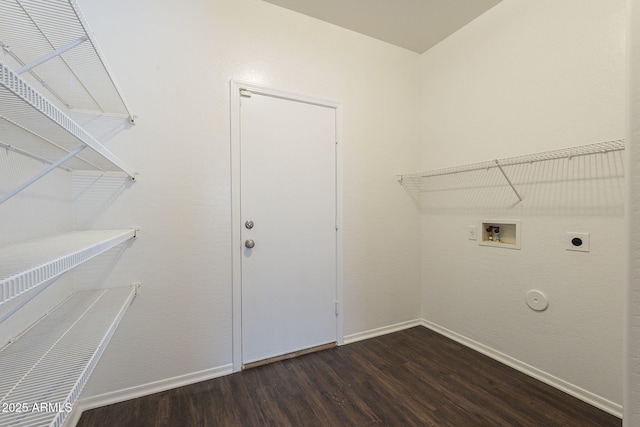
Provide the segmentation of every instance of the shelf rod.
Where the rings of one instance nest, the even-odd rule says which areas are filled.
[[[522,198],[508,177],[500,164],[496,158],[495,163],[496,165],[499,170],[519,200],[521,202],[522,202]]]
[[[52,171],[57,168],[68,160],[74,157],[88,146],[84,145],[70,152],[59,160],[51,164],[37,174],[9,192],[0,198],[0,205],[25,189],[29,186],[37,181]]]
[[[44,63],[81,44],[88,40],[88,36],[83,36],[76,40],[38,59],[16,70],[16,73],[20,75],[30,70],[35,67]]]

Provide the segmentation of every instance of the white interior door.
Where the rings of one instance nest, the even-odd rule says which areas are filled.
[[[336,208],[336,109],[329,107],[292,99],[244,91],[240,99],[240,234],[242,243],[241,272],[242,363],[246,364],[336,341],[336,287],[337,283]]]

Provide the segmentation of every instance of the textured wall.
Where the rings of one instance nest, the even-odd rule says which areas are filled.
[[[109,392],[228,367],[232,359],[229,80],[235,79],[301,94],[343,102],[344,211],[344,331],[346,335],[420,318],[418,213],[395,180],[395,173],[418,166],[415,154],[419,149],[419,55],[300,15],[258,0],[112,1],[83,0],[79,1],[134,112],[139,116],[137,126],[113,139],[109,145],[121,158],[139,171],[139,181],[130,187],[114,178],[99,179],[77,174],[74,181],[75,222],[78,226],[93,228],[141,225],[140,237],[118,257],[115,268],[103,268],[108,256],[77,271],[84,284],[123,285],[135,280],[143,283],[139,294],[86,389],[87,397]]]
[[[621,412],[623,372],[621,368],[624,288],[624,157],[620,152],[597,156],[511,167],[507,170],[525,201],[520,205],[499,174],[485,171],[430,180],[422,199],[423,219],[423,316],[429,321],[515,360],[561,385],[582,393],[594,403],[617,413]],[[625,134],[624,75],[625,59],[625,0],[507,1],[503,2],[422,56],[423,141],[421,162],[424,168],[436,168],[623,138]],[[521,219],[522,223],[522,247],[520,251],[480,246],[467,238],[467,228],[481,219]],[[592,250],[588,253],[566,251],[565,232],[590,232]],[[535,312],[526,306],[524,295],[533,288],[543,291],[550,301],[547,311]]]

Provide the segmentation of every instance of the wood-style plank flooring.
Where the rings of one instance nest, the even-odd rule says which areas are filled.
[[[88,411],[82,414],[78,427],[210,426],[395,426],[581,426],[622,426],[621,420],[425,328],[417,327],[411,329],[263,366],[215,379]]]

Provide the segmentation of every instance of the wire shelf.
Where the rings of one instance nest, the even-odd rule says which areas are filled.
[[[7,411],[0,412],[0,426],[62,426],[122,318],[136,295],[137,286],[74,293],[61,304],[0,350],[0,403]]]
[[[4,142],[16,141],[19,148],[32,154],[51,161],[56,160],[81,146],[85,146],[91,148],[65,162],[67,166],[73,169],[111,171],[122,171],[132,178],[135,178],[135,171],[125,164],[79,125],[8,67],[0,62],[0,125]]]
[[[408,178],[425,178],[450,174],[466,172],[478,170],[495,168],[499,166],[508,166],[566,158],[570,158],[588,155],[624,150],[624,139],[616,140],[585,145],[531,154],[475,163],[411,173],[401,175],[401,179]]]
[[[0,4],[0,46],[21,66],[21,71],[29,73],[65,105],[70,108],[119,115],[133,120],[133,116],[112,76],[101,51],[78,5],[76,0],[3,0]],[[50,55],[56,51],[60,54]]]
[[[0,198],[0,205],[58,167],[70,170],[94,170],[106,172],[120,171],[135,179],[135,171],[124,163],[101,143],[135,122],[134,118],[108,67],[76,0],[1,0],[0,5],[0,136],[2,146],[33,158],[42,160],[50,165]]]
[[[520,195],[506,173],[504,168],[511,166],[526,164],[532,164],[538,162],[565,159],[571,159],[576,157],[620,151],[625,149],[625,143],[623,139],[615,140],[560,149],[519,156],[505,158],[437,169],[423,171],[404,174],[398,176],[398,180],[403,186],[414,202],[418,203],[419,195],[422,191],[423,185],[423,180],[433,177],[497,168],[518,199],[522,201]]]
[[[74,232],[38,239],[26,241],[0,247],[0,305],[12,300],[47,282],[65,272],[118,245],[135,236],[137,232],[133,229],[119,230],[98,230]]]

